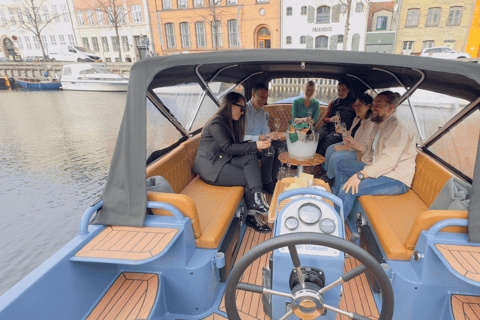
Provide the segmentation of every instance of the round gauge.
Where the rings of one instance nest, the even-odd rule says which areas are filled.
[[[285,227],[290,230],[294,230],[299,226],[299,222],[297,218],[295,217],[288,217],[285,221]]]
[[[298,216],[303,223],[308,224],[313,224],[318,222],[321,218],[322,213],[320,208],[316,205],[312,203],[305,203],[300,206],[298,210]]]
[[[332,219],[326,218],[320,221],[320,229],[323,233],[327,234],[331,234],[332,233],[336,230],[336,226],[335,222]]]

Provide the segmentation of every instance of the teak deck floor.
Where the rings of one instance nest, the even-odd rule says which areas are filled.
[[[343,284],[343,294],[338,307],[343,310],[360,314],[373,320],[379,318],[378,308],[375,303],[374,298],[367,279],[365,273]],[[262,297],[261,294],[248,292],[240,290],[237,293],[237,305],[241,319],[257,320],[262,320],[271,319],[263,311]],[[246,270],[240,281],[262,286],[262,268],[268,266],[268,260],[269,256],[264,255]],[[271,238],[273,234],[261,234],[254,232],[251,228],[247,228],[242,244],[237,257],[237,261],[249,250],[259,243]],[[347,258],[345,261],[344,273],[354,268],[360,264],[355,258]],[[218,314],[214,313],[204,319],[213,320],[226,319]],[[219,307],[220,311],[226,312],[224,297]],[[345,238],[349,239],[351,234],[349,227],[345,225],[347,233]],[[345,320],[350,319],[344,316],[337,315],[336,320]]]
[[[455,320],[476,320],[480,319],[480,296],[452,295],[452,309]]]
[[[440,252],[453,269],[463,276],[476,282],[480,282],[480,247],[476,246],[450,245],[444,244],[436,244],[435,246]]]

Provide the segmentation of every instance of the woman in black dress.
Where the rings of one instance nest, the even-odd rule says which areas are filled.
[[[258,232],[270,232],[270,228],[256,214],[267,214],[269,207],[265,200],[262,188],[263,187],[260,167],[257,152],[270,147],[271,141],[242,142],[245,130],[245,99],[240,93],[232,92],[224,97],[220,108],[208,122],[203,129],[197,153],[192,170],[206,183],[219,186],[243,186],[245,190],[245,198],[248,209],[247,225],[253,228]]]

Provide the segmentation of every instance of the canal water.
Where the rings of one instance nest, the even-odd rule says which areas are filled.
[[[95,198],[101,195],[106,179],[126,101],[126,93],[54,91],[0,91],[0,296],[76,236],[81,216]],[[480,122],[480,111],[476,113],[469,122],[469,126],[457,130],[460,134],[445,139],[445,150],[451,150],[454,144],[459,151],[447,153],[455,155],[450,163],[468,163],[472,177],[476,151],[471,149],[477,145],[466,138],[468,132],[476,134],[474,141],[478,141],[478,130]],[[423,130],[428,138],[464,106],[453,106],[448,108],[419,108],[417,113]],[[401,106],[398,111],[409,122],[414,123],[408,106]],[[466,158],[462,149],[469,150],[470,158]]]

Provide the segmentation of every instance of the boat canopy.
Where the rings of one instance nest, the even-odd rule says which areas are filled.
[[[258,82],[266,82],[275,78],[323,78],[341,80],[346,80],[353,84],[358,94],[370,88],[377,89],[396,87],[419,88],[473,101],[480,97],[480,68],[477,64],[420,57],[375,53],[340,51],[297,49],[299,50],[242,50],[169,56],[150,58],[136,62],[131,68],[125,112],[121,124],[105,188],[103,192],[103,207],[94,220],[95,224],[143,226],[145,217],[147,197],[146,188],[146,105],[147,93],[152,94],[155,88],[198,82],[216,102],[216,97],[206,88],[211,80],[243,84],[248,100],[252,85]],[[407,91],[402,98],[412,94]]]

